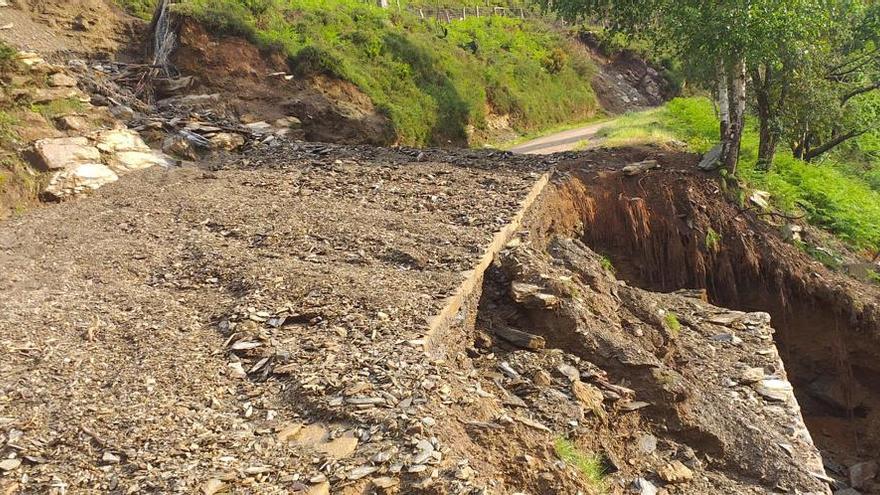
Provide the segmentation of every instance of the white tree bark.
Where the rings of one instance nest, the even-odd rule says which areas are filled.
[[[732,175],[735,173],[737,167],[743,130],[746,104],[746,69],[744,60],[740,57],[731,68],[729,91],[729,122],[726,134],[722,139],[722,160]]]
[[[718,100],[720,123],[720,135],[722,140],[724,140],[727,134],[727,130],[730,122],[729,91],[727,76],[727,72],[723,62],[719,62],[717,71],[718,83]]]

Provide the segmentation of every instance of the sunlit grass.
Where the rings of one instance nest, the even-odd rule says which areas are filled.
[[[738,176],[748,187],[766,190],[771,193],[771,200],[776,207],[790,213],[805,213],[810,223],[825,228],[854,247],[869,250],[880,249],[880,192],[872,188],[868,180],[847,172],[851,167],[834,159],[827,159],[818,163],[807,163],[793,158],[789,150],[780,149],[769,172],[758,170],[755,165],[757,160],[758,136],[753,122],[749,122],[748,128],[744,134]],[[718,141],[718,123],[711,102],[704,98],[678,98],[659,108],[626,116],[614,121],[600,133],[605,136],[607,146],[675,140],[684,141],[692,151],[705,152]],[[869,172],[864,177],[873,177]]]
[[[594,491],[594,493],[601,494],[607,493],[608,489],[608,484],[605,478],[605,472],[601,456],[593,453],[584,452],[568,439],[559,436],[554,443],[554,448],[557,456],[562,460],[574,468],[581,474],[583,478]]]

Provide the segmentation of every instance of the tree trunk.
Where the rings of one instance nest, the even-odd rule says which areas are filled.
[[[729,101],[729,94],[728,81],[725,67],[723,63],[719,63],[718,68],[718,101],[720,124],[720,137],[723,142],[727,134],[730,120]]]
[[[778,142],[778,136],[776,132],[770,129],[769,122],[762,121],[760,125],[759,144],[757,168],[761,170],[769,170],[772,165],[773,158],[775,154]]]
[[[758,117],[760,126],[759,139],[759,148],[757,168],[765,171],[770,169],[776,149],[779,135],[773,127],[775,116],[774,108],[770,100],[770,87],[772,83],[772,70],[765,66],[762,77],[762,71],[757,67],[752,69],[751,75],[755,96]]]
[[[725,135],[722,140],[722,150],[721,159],[732,175],[736,173],[744,124],[746,100],[746,78],[744,61],[740,59],[734,64],[730,78],[729,93],[730,121]]]

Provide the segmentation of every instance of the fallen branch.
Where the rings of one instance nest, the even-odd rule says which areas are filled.
[[[532,334],[509,327],[505,326],[493,329],[495,334],[504,340],[519,347],[531,350],[539,350],[545,348],[546,344],[544,337]]]

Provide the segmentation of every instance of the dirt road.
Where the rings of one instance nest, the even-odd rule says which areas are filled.
[[[595,143],[596,137],[599,131],[609,124],[612,121],[602,121],[604,122],[595,123],[574,129],[560,132],[538,138],[521,144],[511,148],[511,152],[523,154],[548,154],[557,152],[573,150],[577,145],[583,141],[588,141],[591,148]]]

